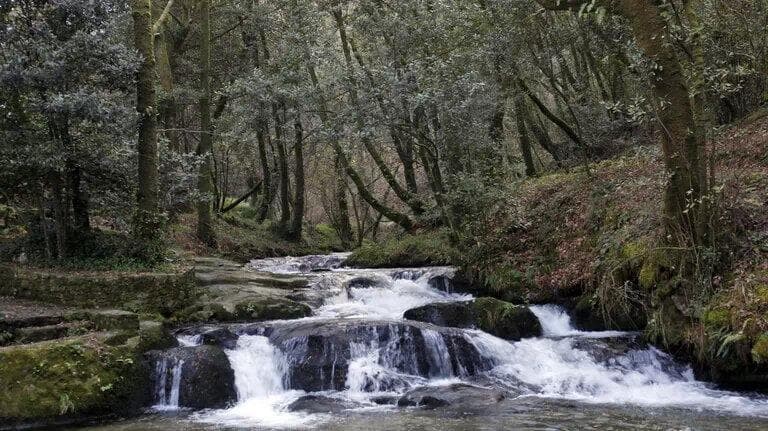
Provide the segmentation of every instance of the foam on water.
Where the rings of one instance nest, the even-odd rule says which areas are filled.
[[[452,294],[434,289],[429,285],[429,276],[424,276],[415,280],[405,279],[395,279],[390,276],[386,276],[381,286],[352,288],[334,297],[329,298],[324,305],[319,308],[315,314],[321,317],[358,317],[390,319],[400,319],[406,310],[435,302],[463,301],[472,299],[471,295]]]
[[[653,347],[642,348],[628,342],[622,345],[620,339],[629,340],[632,334],[615,331],[588,332],[575,329],[567,312],[554,304],[530,307],[542,324],[544,336],[511,343],[474,329],[457,330],[459,335],[475,348],[487,365],[480,376],[522,396],[568,399],[589,403],[626,404],[651,407],[674,407],[700,410],[704,409],[733,414],[768,417],[768,400],[714,389],[694,379],[692,372]],[[430,279],[436,275],[428,270],[396,271],[392,270],[360,271],[335,269],[330,273],[315,274],[315,288],[334,289],[340,293],[315,310],[315,318],[359,318],[392,321],[387,337],[372,330],[366,342],[350,342],[346,387],[343,391],[322,393],[371,407],[371,397],[380,394],[398,395],[416,386],[455,383],[462,379],[471,382],[461,364],[453,365],[446,341],[438,331],[428,328],[401,331],[396,324],[408,309],[435,302],[470,300],[472,296],[447,293],[430,287]],[[262,335],[242,335],[235,349],[226,351],[234,371],[239,403],[231,408],[200,413],[194,417],[198,420],[232,427],[307,428],[326,420],[331,416],[288,412],[287,405],[306,393],[286,389],[289,359],[298,358],[298,351],[281,351]],[[278,272],[312,271],[324,266],[333,267],[339,263],[336,255],[326,259],[315,256],[308,262],[295,258],[252,262],[251,267]],[[419,376],[417,355],[423,355],[430,368],[427,376]],[[360,275],[376,282],[368,287],[346,284]],[[418,336],[423,340],[423,351],[415,352],[412,341]],[[189,337],[185,343],[193,344],[200,341]]]
[[[201,413],[195,417],[198,421],[228,426],[262,426],[274,428],[289,428],[294,429],[308,426],[320,420],[319,416],[288,412],[287,406],[305,393],[301,391],[289,391],[284,389],[285,366],[286,360],[282,353],[272,345],[266,337],[255,335],[244,335],[239,338],[235,349],[225,351],[234,372],[238,403],[232,408]]]
[[[602,338],[626,336],[627,332],[615,331],[582,331],[577,329],[572,325],[570,316],[564,308],[553,304],[546,304],[544,305],[534,305],[529,307],[531,311],[535,314],[541,323],[544,336],[551,337],[565,337],[574,336],[592,338]]]

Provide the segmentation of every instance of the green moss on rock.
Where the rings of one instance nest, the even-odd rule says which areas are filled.
[[[114,307],[141,312],[156,312],[169,314],[192,303],[198,294],[193,271],[174,273],[84,272],[50,272],[11,265],[0,265],[0,273],[6,274],[0,278],[0,295],[4,295],[65,305],[94,308]]]
[[[271,299],[247,300],[239,303],[235,305],[235,315],[238,320],[256,321],[286,319],[295,319],[309,316],[312,312],[310,307],[305,304],[290,300],[277,298]]]
[[[139,336],[139,340],[137,348],[138,352],[144,352],[152,350],[161,350],[176,347],[178,346],[178,341],[165,326],[162,322],[148,321],[143,321],[140,323]]]
[[[185,308],[174,314],[172,320],[179,323],[222,322],[231,322],[237,320],[236,316],[222,305],[218,303],[198,303]]]
[[[128,346],[110,346],[94,336],[9,347],[0,349],[0,405],[0,417],[13,421],[32,420],[70,415],[118,413],[140,406],[145,400],[148,375],[141,366],[134,350]]]
[[[532,313],[528,307],[516,305],[492,298],[485,297],[475,299],[471,305],[476,325],[479,329],[502,338],[513,340],[518,340],[522,338],[538,336],[542,335],[542,329],[538,318]]]

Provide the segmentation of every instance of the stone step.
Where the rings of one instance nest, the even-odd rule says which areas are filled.
[[[54,314],[50,315],[17,316],[0,318],[0,331],[10,331],[30,327],[35,327],[55,325],[66,322],[67,318],[64,314]]]
[[[76,321],[51,325],[39,326],[33,326],[16,329],[10,341],[14,344],[26,344],[57,339],[75,335],[79,332],[88,332],[92,326],[90,322]]]

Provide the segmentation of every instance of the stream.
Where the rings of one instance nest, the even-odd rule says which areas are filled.
[[[156,362],[155,406],[140,417],[87,429],[110,431],[126,430],[303,429],[328,430],[424,430],[431,431],[596,429],[768,430],[768,398],[761,395],[725,391],[695,379],[690,368],[658,350],[639,341],[638,334],[612,331],[586,332],[574,328],[566,311],[554,304],[529,307],[542,325],[543,336],[509,342],[476,329],[444,327],[403,319],[405,310],[432,303],[470,301],[471,295],[451,292],[452,267],[408,269],[351,269],[343,267],[344,254],[298,258],[277,258],[251,261],[250,270],[279,274],[300,274],[310,279],[310,286],[317,298],[312,316],[303,319],[187,328],[176,335],[184,346],[200,346],[203,332],[226,328],[237,337],[222,345],[233,372],[237,402],[227,408],[192,410],[178,407],[184,359],[165,357]],[[427,408],[410,405],[406,399],[419,394]]]

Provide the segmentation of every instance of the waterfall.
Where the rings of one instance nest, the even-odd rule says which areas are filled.
[[[405,310],[434,302],[467,301],[472,296],[450,293],[451,268],[431,268],[400,270],[356,270],[340,268],[339,255],[251,261],[252,269],[308,276],[310,288],[324,292],[325,303],[314,310],[314,317],[289,321],[265,322],[247,330],[248,335],[240,335],[235,349],[225,350],[235,375],[238,404],[230,408],[200,413],[194,417],[200,421],[235,427],[300,428],[328,419],[323,415],[289,411],[289,405],[308,393],[370,408],[378,396],[398,397],[412,389],[461,382],[504,390],[508,399],[520,396],[574,400],[578,402],[708,410],[733,414],[768,416],[768,401],[714,389],[694,379],[692,370],[660,351],[637,341],[634,333],[614,331],[581,331],[574,327],[566,310],[556,305],[530,306],[542,325],[543,336],[514,342],[503,340],[476,329],[446,328],[402,319]],[[165,385],[157,387],[157,399],[178,404],[178,383],[181,376],[180,364],[157,363],[157,372],[163,382],[172,381],[169,395]],[[187,335],[184,341],[199,344],[200,336]]]
[[[156,387],[155,388],[155,408],[159,410],[173,410],[179,408],[179,400],[182,371],[184,361],[180,359],[170,358],[163,357],[157,360],[155,368]],[[169,361],[172,365],[169,374]],[[169,379],[170,381],[170,392],[168,389]]]

